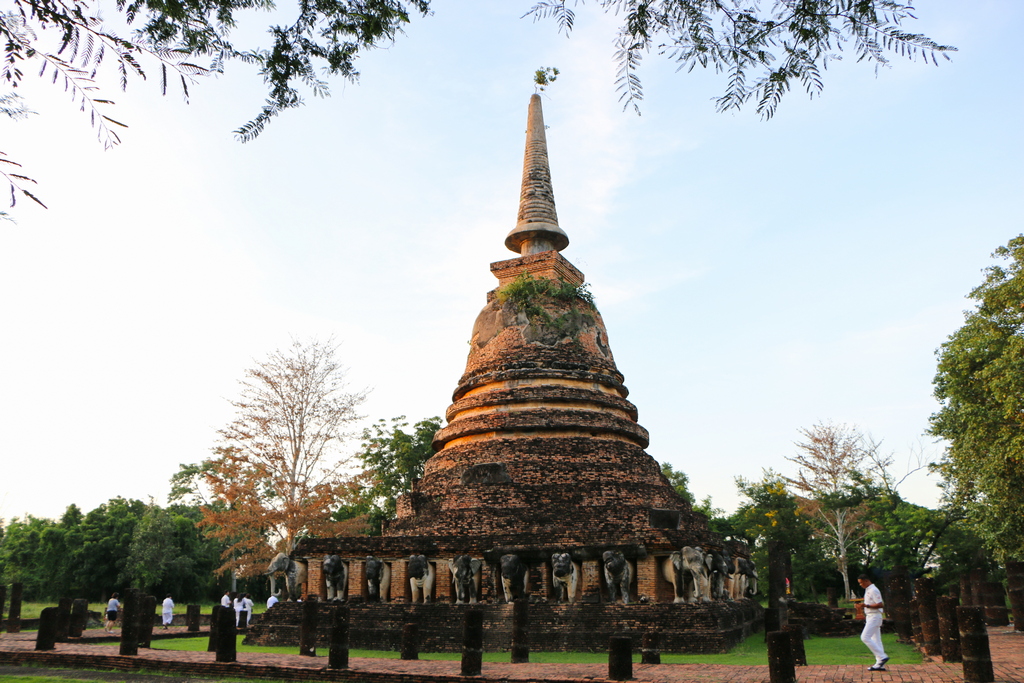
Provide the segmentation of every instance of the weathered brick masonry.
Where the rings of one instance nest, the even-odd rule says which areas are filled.
[[[326,595],[321,565],[324,554],[337,554],[348,563],[353,645],[398,647],[403,619],[418,615],[423,649],[458,649],[460,616],[454,610],[448,560],[464,553],[484,561],[480,599],[486,603],[487,648],[506,648],[511,631],[511,608],[500,605],[499,557],[515,552],[529,566],[530,640],[535,649],[603,650],[611,633],[626,632],[639,642],[643,630],[658,629],[664,651],[723,651],[760,623],[760,609],[752,600],[696,605],[672,604],[674,589],[660,569],[668,555],[686,545],[721,550],[727,545],[707,528],[707,520],[678,495],[645,449],[650,441],[612,355],[607,330],[599,312],[578,288],[585,276],[559,253],[570,242],[557,223],[540,100],[536,95],[530,105],[519,222],[504,241],[518,256],[490,265],[498,281],[474,325],[466,367],[446,414],[448,424],[434,436],[435,455],[426,463],[424,474],[397,503],[397,517],[385,526],[384,537],[320,539],[302,542],[295,554],[308,560],[309,594]],[[611,605],[602,577],[601,554],[607,550],[620,550],[635,569],[629,596],[643,605]],[[554,552],[570,552],[581,573],[577,605],[555,605],[549,562]],[[413,553],[426,555],[437,569],[432,599],[441,604],[411,606],[406,561]],[[367,598],[364,559],[371,554],[391,565],[390,604],[360,605]],[[249,641],[294,643],[295,637],[286,606],[273,610],[250,630]],[[727,544],[732,555],[747,556],[742,544]]]
[[[706,653],[722,652],[743,640],[757,622],[758,612],[750,600],[732,603],[720,602],[709,605],[667,604],[628,605],[614,604],[530,604],[528,626],[531,648],[536,650],[605,652],[611,635],[627,635],[633,640],[634,649],[639,650],[643,634],[656,624],[662,639],[661,646],[664,651]],[[462,612],[469,607],[436,603],[432,604],[353,604],[350,611],[350,648],[400,650],[402,626],[410,622],[418,625],[420,652],[440,652],[458,650],[452,645],[461,643]],[[248,640],[267,646],[290,646],[297,642],[302,604],[283,603],[273,609],[278,612],[272,624]],[[513,606],[509,604],[479,605],[484,615],[484,649],[488,651],[509,651],[511,647]],[[320,604],[318,647],[326,648],[329,642],[330,604]]]

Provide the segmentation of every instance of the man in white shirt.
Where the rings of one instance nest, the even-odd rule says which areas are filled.
[[[276,595],[271,595],[268,599],[266,604],[268,610],[278,603],[280,601]]]
[[[865,590],[864,601],[865,622],[860,638],[876,658],[876,663],[867,670],[871,671],[886,671],[885,665],[889,658],[885,653],[881,637],[881,630],[884,604],[880,591],[866,574],[861,574],[858,578],[858,583]]]
[[[254,601],[250,598],[250,594],[246,593],[243,598],[243,610],[246,616],[246,626],[250,625],[253,615]]]
[[[174,603],[170,594],[168,594],[162,604],[162,624],[164,629],[167,629],[173,620],[173,615]]]
[[[233,604],[235,615],[236,628],[243,629],[246,625],[244,619],[244,594],[238,594],[235,598]]]
[[[221,600],[221,606],[231,608],[232,604],[231,591],[226,591]]]

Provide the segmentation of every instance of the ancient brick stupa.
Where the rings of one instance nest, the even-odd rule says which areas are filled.
[[[527,593],[542,633],[530,639],[538,649],[605,649],[609,633],[628,632],[638,641],[646,627],[659,629],[665,651],[721,651],[747,634],[759,618],[759,607],[749,598],[700,604],[675,604],[676,593],[663,568],[669,555],[685,546],[721,551],[725,544],[707,529],[706,519],[677,494],[646,449],[649,440],[614,361],[604,323],[585,287],[583,274],[559,253],[570,243],[557,221],[540,96],[531,96],[519,217],[504,244],[518,256],[489,266],[499,282],[474,324],[468,361],[447,412],[448,425],[434,435],[435,454],[426,463],[424,475],[397,503],[397,518],[386,525],[383,536],[305,540],[293,556],[308,563],[308,594],[326,595],[321,564],[325,554],[337,554],[348,567],[348,599],[352,604],[353,634],[365,632],[366,646],[396,645],[403,621],[419,619],[423,649],[459,649],[458,615],[448,562],[466,554],[482,564],[479,598],[486,612],[488,648],[508,648],[511,607],[504,604],[499,565],[502,556],[515,553],[528,567]],[[615,604],[603,579],[602,555],[606,552],[621,553],[633,568],[628,604]],[[578,588],[572,604],[559,604],[551,574],[552,555],[568,552],[578,569]],[[435,577],[428,604],[414,604],[407,569],[412,554],[427,556]],[[290,642],[284,611],[271,618],[250,637],[261,642]],[[377,602],[367,589],[366,566],[370,556],[384,562],[390,574]],[[726,549],[734,556],[746,555],[746,548],[734,544]]]
[[[468,362],[446,415],[449,424],[434,436],[435,455],[427,462],[424,477],[398,503],[398,518],[386,528],[389,536],[439,535],[483,538],[501,536],[504,544],[561,547],[631,545],[677,547],[705,542],[706,526],[703,516],[695,515],[664,478],[656,461],[644,451],[649,441],[612,356],[604,323],[585,290],[583,274],[560,254],[570,240],[558,224],[549,168],[540,95],[531,97],[518,223],[505,239],[505,245],[519,256],[489,266],[499,282],[474,324]],[[477,552],[489,549],[473,543]]]

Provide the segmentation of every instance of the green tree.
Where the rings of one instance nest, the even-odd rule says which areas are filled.
[[[781,474],[769,469],[764,470],[761,481],[751,481],[741,477],[736,478],[737,489],[745,499],[729,520],[735,538],[745,541],[752,549],[752,557],[762,578],[767,576],[767,548],[770,541],[780,541],[792,553],[793,589],[795,594],[805,591],[816,596],[818,587],[827,586],[834,575],[824,561],[825,553],[820,540],[813,536],[812,520],[805,514],[797,496],[790,491],[786,480]]]
[[[440,417],[425,418],[414,424],[410,433],[406,431],[409,426],[404,415],[390,419],[390,425],[382,419],[363,431],[361,448],[356,456],[362,463],[365,469],[362,477],[365,487],[354,505],[340,511],[341,516],[357,513],[369,514],[370,534],[380,534],[383,522],[395,517],[397,497],[411,490],[413,482],[422,477],[425,463],[434,453],[432,443],[434,434],[441,428],[443,421]]]
[[[6,527],[2,545],[0,545],[0,563],[4,567],[2,579],[5,585],[14,582],[22,582],[24,599],[32,600],[47,597],[49,573],[50,567],[43,566],[41,562],[43,542],[42,538],[45,533],[57,525],[51,520],[38,518],[28,515],[24,519],[14,518]]]
[[[938,366],[934,381],[934,393],[942,408],[931,417],[930,434],[945,439],[948,445],[937,468],[947,483],[954,504],[962,507],[986,544],[1000,559],[1024,558],[1024,381],[1024,235],[1018,235],[992,255],[1005,263],[986,268],[984,282],[967,295],[977,306],[965,314],[965,323],[937,350]]]
[[[675,470],[670,463],[666,462],[661,463],[661,471],[678,495],[692,505],[695,505],[695,497],[689,489],[689,478],[687,474],[680,470]]]
[[[624,18],[614,50],[618,68],[616,84],[625,108],[632,106],[638,113],[643,91],[638,71],[644,54],[656,49],[677,64],[679,71],[710,67],[728,76],[725,92],[715,100],[719,111],[737,110],[753,98],[757,112],[767,119],[773,116],[783,96],[796,84],[813,97],[823,90],[824,72],[830,62],[839,58],[844,45],[851,46],[859,61],[873,63],[878,67],[888,64],[891,55],[936,62],[936,55],[945,55],[956,48],[939,44],[925,36],[904,31],[901,23],[914,16],[912,5],[890,0],[775,0],[770,2],[726,3],[716,0],[607,0],[598,6]],[[567,35],[574,27],[575,13],[566,0],[538,0],[528,16],[554,19]]]
[[[852,598],[849,576],[850,554],[865,538],[872,526],[865,503],[864,483],[870,481],[867,472],[868,466],[874,467],[878,459],[879,445],[853,427],[828,423],[818,423],[811,428],[799,430],[805,440],[797,443],[798,455],[786,459],[799,465],[797,477],[786,479],[800,493],[800,503],[805,512],[814,519],[815,534],[826,542],[835,560],[837,570],[843,580],[844,594],[848,600]]]
[[[151,503],[135,528],[122,576],[123,581],[149,594],[167,593],[159,589],[172,582],[178,583],[179,590],[173,592],[180,594],[181,578],[191,575],[197,559],[187,552],[182,552],[178,522],[171,513]],[[183,520],[187,525],[191,525],[190,520]]]

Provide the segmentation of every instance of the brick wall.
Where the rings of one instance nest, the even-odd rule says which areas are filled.
[[[538,651],[606,651],[611,635],[629,635],[634,641],[634,647],[639,648],[643,633],[652,630],[660,632],[662,652],[697,653],[718,653],[726,651],[763,626],[763,610],[753,600],[704,604],[651,604],[621,605],[579,603],[574,605],[536,603],[530,604],[528,632],[531,649]],[[355,604],[350,607],[350,647],[356,649],[400,650],[402,625],[415,622],[419,627],[420,650],[424,652],[460,652],[462,639],[462,616],[467,606],[440,603],[428,604]],[[298,634],[302,605],[295,603],[282,603],[252,624],[244,643],[271,646],[298,646]],[[484,648],[489,651],[509,651],[511,644],[512,604],[482,604],[477,606],[484,611]],[[329,644],[329,604],[322,604],[318,645],[325,647]]]

